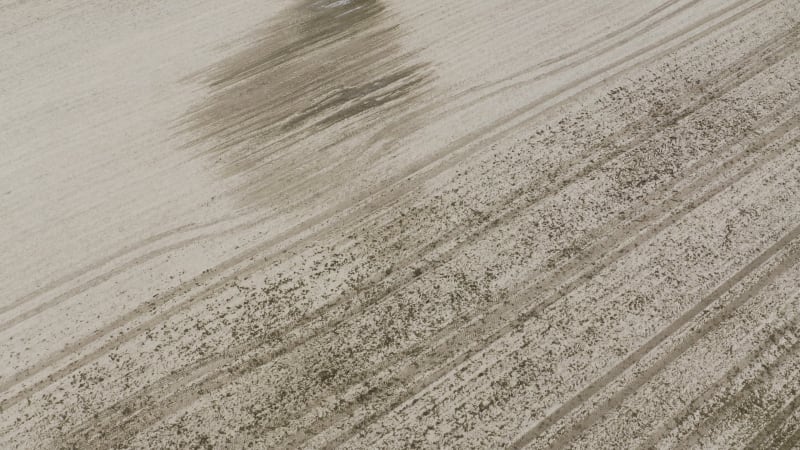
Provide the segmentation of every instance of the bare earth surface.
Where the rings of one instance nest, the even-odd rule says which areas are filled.
[[[170,0],[0,0],[0,448],[724,448],[794,448],[800,445],[800,5],[797,0]]]

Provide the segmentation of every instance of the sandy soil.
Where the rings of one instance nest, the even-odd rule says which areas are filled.
[[[800,446],[800,13],[796,0],[324,0],[22,1],[0,0],[0,440],[0,448],[792,448]]]

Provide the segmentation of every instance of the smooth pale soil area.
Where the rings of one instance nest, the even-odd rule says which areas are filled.
[[[800,442],[800,11],[796,0],[346,0],[0,1],[0,448],[795,448]]]

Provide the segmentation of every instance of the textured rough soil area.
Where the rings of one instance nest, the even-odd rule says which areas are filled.
[[[0,448],[770,448],[800,447],[800,5],[797,0],[246,0],[28,1],[0,0]]]

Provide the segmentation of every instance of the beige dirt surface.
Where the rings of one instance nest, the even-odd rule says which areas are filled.
[[[0,0],[0,448],[170,448],[459,449],[800,448],[800,3],[796,0],[135,0]]]

